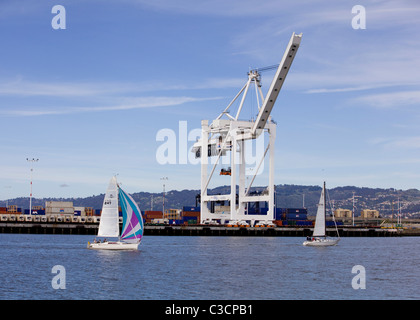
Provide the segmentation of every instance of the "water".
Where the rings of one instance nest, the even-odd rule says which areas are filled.
[[[154,236],[145,237],[138,252],[99,251],[86,249],[86,244],[93,236],[0,234],[0,299],[172,299],[190,300],[213,299],[221,300],[322,299],[420,299],[420,250],[420,239],[415,237],[389,238],[342,238],[338,246],[322,248],[304,247],[302,238],[294,237],[183,237]],[[352,278],[359,275],[351,272],[354,265],[362,265],[366,271],[366,289],[352,289]],[[54,289],[51,282],[57,274],[50,272],[55,265],[62,265],[65,269],[65,289]]]

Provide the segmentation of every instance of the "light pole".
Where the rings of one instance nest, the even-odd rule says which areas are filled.
[[[8,208],[8,198],[10,195],[10,194],[6,196],[6,208]],[[13,187],[11,186],[5,186],[4,188],[10,189]]]
[[[32,163],[31,167],[30,182],[30,200],[29,211],[29,215],[33,214],[32,213],[32,184],[33,168],[33,163],[39,161],[39,159],[31,158],[33,159],[26,158],[27,161],[31,163]]]
[[[161,177],[163,178],[159,179],[163,181],[163,203],[162,218],[164,218],[165,201],[165,181],[169,180],[168,179],[168,177]]]
[[[354,226],[355,210],[355,192],[353,192],[353,202],[352,217],[352,225]]]

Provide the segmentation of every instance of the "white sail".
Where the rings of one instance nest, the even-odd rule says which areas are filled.
[[[113,177],[110,182],[104,199],[101,216],[98,233],[98,237],[119,237],[119,227],[118,204],[118,189],[116,177]]]
[[[322,237],[326,236],[326,229],[325,212],[326,208],[325,207],[325,183],[324,186],[322,190],[320,200],[318,206],[315,224],[313,234],[314,237]]]

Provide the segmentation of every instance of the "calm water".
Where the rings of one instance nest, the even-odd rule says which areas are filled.
[[[420,299],[420,238],[413,237],[393,238],[342,238],[338,246],[323,248],[302,247],[303,239],[296,237],[265,238],[261,237],[145,237],[138,252],[114,252],[86,250],[86,242],[92,240],[93,236],[0,234],[0,299],[179,299],[183,300],[198,299],[253,299],[257,300],[280,299]],[[353,273],[352,268],[356,265],[363,265],[366,271],[366,289],[355,290],[352,286]],[[63,265],[66,273],[66,289],[53,289],[51,283],[55,275],[51,271],[54,265]]]

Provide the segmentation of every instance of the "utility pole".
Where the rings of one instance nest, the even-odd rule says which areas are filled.
[[[352,217],[352,225],[354,226],[355,209],[355,192],[353,192],[353,202]]]
[[[33,172],[33,163],[40,161],[38,160],[40,159],[31,158],[33,159],[26,158],[27,161],[31,163],[32,163],[30,171],[31,172],[30,177],[30,200],[29,211],[29,215],[33,214],[32,213],[32,188],[33,182],[32,184]]]
[[[152,193],[151,198],[151,211],[153,211],[153,205],[154,197]]]
[[[8,199],[9,201],[8,197],[10,196],[10,194],[6,196],[6,201],[5,199],[6,203],[6,208],[8,208]],[[10,189],[13,187],[11,186],[5,186],[5,188]]]
[[[165,181],[169,180],[168,179],[168,177],[161,177],[163,178],[159,179],[163,181],[163,203],[162,218],[164,218],[165,202]]]

